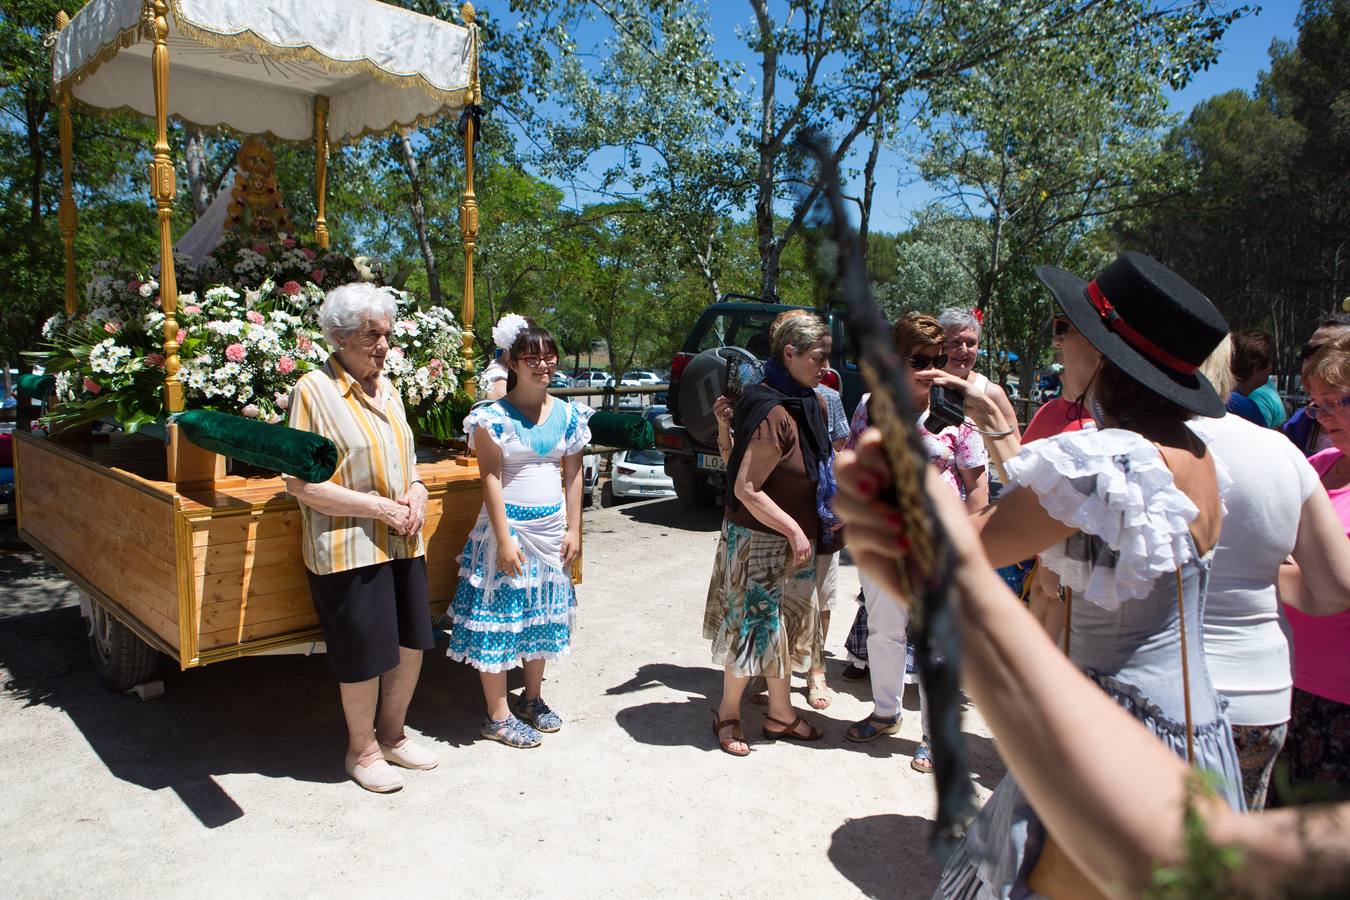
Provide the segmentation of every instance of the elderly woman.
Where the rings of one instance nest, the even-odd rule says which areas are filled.
[[[1291,717],[1281,759],[1287,765],[1290,784],[1298,800],[1303,793],[1317,799],[1350,799],[1350,651],[1350,610],[1316,616],[1344,603],[1345,592],[1331,583],[1319,590],[1313,572],[1295,550],[1295,557],[1302,569],[1300,577],[1281,576],[1282,599],[1297,602],[1299,609],[1288,604],[1284,609],[1291,629],[1294,667]],[[1350,537],[1350,332],[1344,330],[1324,342],[1303,365],[1302,374],[1310,396],[1307,413],[1325,432],[1334,446],[1307,459],[1326,491],[1342,530]],[[1305,544],[1305,529],[1299,527],[1299,545]]]
[[[1006,422],[1010,424],[1014,437],[1020,437],[1016,416],[1010,400],[1004,389],[973,369],[979,357],[978,345],[982,335],[981,321],[969,310],[950,308],[943,311],[937,318],[944,332],[947,363],[943,370],[966,381],[973,393],[986,395],[994,401]]]
[[[768,710],[763,728],[765,740],[817,741],[824,735],[795,712],[791,704],[788,681],[795,664],[820,661],[819,612],[813,602],[817,543],[822,520],[821,507],[833,493],[832,455],[823,402],[815,391],[828,364],[832,340],[825,322],[810,313],[792,310],[777,317],[770,329],[771,354],[762,383],[746,387],[735,407],[735,442],[727,467],[730,491],[707,600],[703,635],[711,641],[713,661],[724,667],[723,697],[712,726],[722,751],[741,757],[751,752],[740,725],[741,698],[751,676],[765,676],[768,687]]]
[[[289,404],[290,426],[321,434],[335,442],[340,462],[331,481],[312,484],[288,477],[286,487],[299,503],[302,518],[303,554],[314,606],[324,632],[329,662],[338,679],[348,734],[345,770],[363,789],[384,793],[402,788],[402,776],[389,765],[428,770],[439,764],[435,754],[405,738],[403,721],[420,673],[422,651],[433,647],[422,529],[428,495],[415,466],[414,441],[399,394],[382,374],[396,308],[391,294],[366,282],[339,286],[328,293],[319,311],[319,322],[333,352],[323,367],[304,376],[294,387]]]

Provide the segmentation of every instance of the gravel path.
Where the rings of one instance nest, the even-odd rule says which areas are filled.
[[[437,771],[407,773],[403,792],[375,797],[346,781],[341,768],[344,739],[334,682],[322,657],[254,657],[167,676],[165,697],[149,702],[103,690],[87,661],[74,590],[14,536],[12,522],[0,528],[0,848],[8,896],[131,895],[412,896],[929,897],[937,874],[925,846],[934,804],[932,780],[907,765],[919,735],[917,710],[907,715],[901,735],[859,747],[843,739],[845,724],[867,713],[866,687],[838,680],[853,601],[841,599],[829,643],[834,706],[809,718],[828,733],[819,745],[757,744],[747,760],[718,753],[709,725],[721,682],[699,631],[718,518],[663,500],[587,512],[585,572],[573,658],[550,666],[545,695],[568,723],[540,749],[520,753],[477,738],[482,701],[473,671],[429,653],[408,723],[443,759]],[[981,797],[1003,772],[984,723],[972,708],[965,725]],[[841,569],[841,598],[857,595],[857,571],[847,563]],[[747,732],[757,736],[761,710],[747,705]]]

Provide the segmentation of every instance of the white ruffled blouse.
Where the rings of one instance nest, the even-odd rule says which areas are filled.
[[[1035,441],[1005,465],[1010,486],[1026,486],[1035,491],[1043,507],[1055,519],[1081,532],[1040,554],[1041,562],[1060,577],[1061,583],[1085,599],[1105,609],[1114,609],[1125,601],[1149,595],[1157,578],[1191,562],[1196,552],[1188,530],[1200,511],[1177,486],[1158,448],[1138,433],[1126,430],[1088,428]],[[1229,476],[1213,454],[1221,496]]]

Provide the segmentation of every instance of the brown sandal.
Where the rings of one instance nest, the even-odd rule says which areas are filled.
[[[804,742],[808,742],[820,740],[824,736],[824,732],[810,725],[799,715],[790,723],[786,723],[766,714],[765,720],[784,727],[783,731],[775,732],[771,731],[765,726],[763,733],[766,740],[792,740]],[[799,724],[808,724],[809,732],[805,735],[798,734],[796,729]]]
[[[735,718],[723,720],[718,720],[717,711],[713,710],[713,731],[722,751],[737,757],[744,757],[749,755],[750,751],[748,743],[740,727],[740,718]],[[720,736],[721,730],[729,726],[733,728],[732,733],[725,739]],[[746,749],[742,750],[732,749],[732,744],[738,742],[746,745]]]

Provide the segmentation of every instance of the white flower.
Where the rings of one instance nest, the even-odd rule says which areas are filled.
[[[52,339],[60,328],[65,325],[66,321],[65,316],[61,313],[57,313],[47,319],[43,325],[41,332],[43,337],[48,340]]]
[[[96,373],[112,374],[117,372],[121,364],[131,357],[131,350],[127,347],[118,346],[114,338],[109,338],[97,344],[90,350],[89,357],[90,368]]]
[[[159,284],[153,280],[141,284],[139,291],[140,296],[144,298],[148,298],[159,288]]]
[[[492,330],[495,345],[504,350],[509,350],[522,330],[528,327],[528,321],[523,317],[517,314],[507,314],[501,318]]]
[[[249,418],[257,418],[261,417],[262,411],[256,404],[251,403],[244,406],[241,411],[242,415]]]

